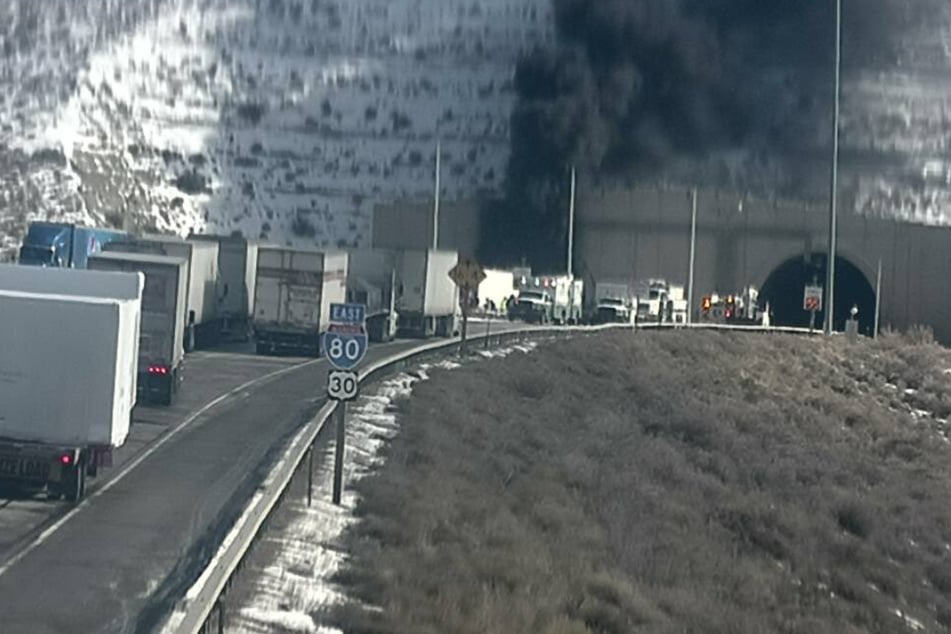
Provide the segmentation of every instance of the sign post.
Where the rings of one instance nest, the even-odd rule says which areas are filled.
[[[487,277],[480,264],[471,258],[463,258],[449,271],[449,276],[460,289],[460,300],[462,311],[462,320],[460,354],[464,355],[467,350],[467,338],[468,316],[471,294],[477,292],[479,284]]]
[[[803,309],[810,313],[810,332],[814,331],[815,325],[816,313],[822,310],[822,303],[823,287],[814,284],[806,286],[804,290]]]
[[[336,437],[332,503],[339,505],[341,501],[347,402],[355,399],[359,393],[359,376],[356,369],[366,355],[368,344],[365,322],[366,307],[362,304],[331,304],[331,313],[327,331],[323,337],[323,348],[328,362],[333,369],[328,373],[327,394],[328,398],[338,401],[336,412]]]

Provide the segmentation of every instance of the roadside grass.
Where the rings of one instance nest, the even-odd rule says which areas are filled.
[[[951,409],[951,353],[930,341],[926,331],[859,344],[784,336],[697,332],[613,334],[542,345],[533,353],[468,365],[420,384],[401,408],[401,432],[386,449],[386,461],[376,474],[360,482],[359,519],[346,536],[351,559],[337,578],[353,601],[322,618],[349,632],[605,634],[628,633],[827,633],[951,631],[951,450],[943,420]]]

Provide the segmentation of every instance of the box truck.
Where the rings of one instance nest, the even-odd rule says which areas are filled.
[[[400,251],[397,258],[398,266],[398,295],[396,304],[399,315],[399,330],[402,335],[420,337],[438,336],[449,337],[455,335],[459,305],[459,290],[449,276],[449,272],[458,262],[458,251],[429,249]]]
[[[142,293],[142,316],[136,368],[139,400],[161,405],[171,405],[184,380],[184,339],[186,312],[187,262],[182,258],[143,253],[105,252],[92,256],[89,261],[90,269],[98,271],[138,272],[144,275],[144,289]]]
[[[247,341],[250,337],[257,264],[258,244],[239,236],[225,236],[209,234],[191,234],[188,241],[210,241],[218,244],[218,291],[217,314],[222,339],[232,341]]]
[[[492,269],[485,269],[486,278],[478,285],[478,299],[480,307],[487,312],[499,313],[506,300],[514,294],[516,289],[516,281],[515,274],[511,271]],[[494,306],[494,311],[489,310]]]
[[[596,323],[629,323],[633,322],[636,308],[635,303],[634,292],[629,283],[615,281],[596,281],[594,285],[594,291],[592,313],[592,320]]]
[[[89,256],[102,250],[104,245],[113,241],[128,238],[128,233],[117,230],[82,226],[73,224],[36,221],[30,223],[19,252],[19,263],[25,265],[68,268],[85,268]]]
[[[396,308],[397,268],[397,251],[382,249],[358,249],[349,252],[349,261],[347,275],[347,301],[366,305],[366,329],[370,341],[376,342],[389,341],[396,337],[398,325],[398,315]]]
[[[105,247],[105,252],[117,252],[149,253],[184,258],[187,263],[187,314],[185,334],[185,351],[214,345],[219,340],[221,327],[217,312],[218,302],[218,245],[217,241],[197,240],[188,241],[175,236],[155,234],[146,234],[140,237],[108,243]]]
[[[261,245],[258,250],[258,256],[253,319],[253,331],[258,354],[288,352],[316,356],[321,353],[320,340],[328,325],[331,303],[345,303],[348,257],[347,252],[325,252],[287,247]]]
[[[99,468],[111,465],[113,449],[123,445],[129,432],[132,411],[136,398],[136,366],[141,298],[106,298],[0,290],[0,471],[0,479],[9,484],[46,489],[50,497],[78,501],[85,493],[86,477],[97,475]]]

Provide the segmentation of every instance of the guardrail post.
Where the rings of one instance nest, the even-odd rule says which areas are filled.
[[[225,630],[224,620],[224,616],[225,609],[223,600],[219,599],[217,603],[217,618],[218,624],[217,628],[218,634],[224,634]]]
[[[309,509],[312,504],[313,480],[314,452],[314,444],[312,443],[308,451],[308,474],[307,497],[307,505]]]

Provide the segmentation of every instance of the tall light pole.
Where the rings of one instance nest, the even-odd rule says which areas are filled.
[[[834,330],[834,309],[835,267],[837,232],[837,191],[839,151],[839,130],[841,74],[842,14],[842,0],[836,0],[836,19],[834,93],[833,124],[833,155],[831,173],[828,258],[827,262],[825,335],[831,335]]]
[[[690,236],[689,259],[687,294],[688,309],[686,317],[687,324],[691,324],[694,307],[694,282],[695,260],[696,234],[697,208],[697,188],[691,189],[691,231]]]
[[[441,145],[439,138],[437,137],[436,147],[435,166],[434,206],[433,213],[433,234],[432,249],[438,249],[439,220],[440,200]]]
[[[570,189],[569,218],[567,252],[567,273],[570,277],[573,273],[573,251],[574,229],[575,207],[576,175],[574,165],[571,169]]]

